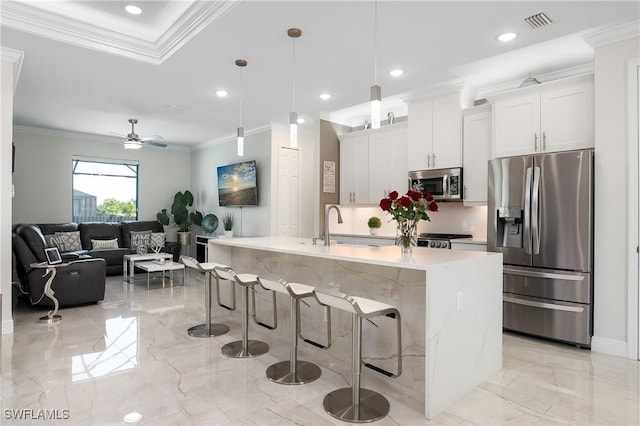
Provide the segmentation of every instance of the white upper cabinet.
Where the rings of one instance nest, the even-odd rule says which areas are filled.
[[[594,114],[593,81],[581,81],[565,83],[554,83],[550,89],[544,85],[523,89],[527,94],[510,95],[494,102],[494,149],[495,157],[502,157],[588,148],[594,148]]]
[[[491,105],[478,107],[465,111],[463,121],[463,201],[465,205],[486,205],[487,201],[488,169],[488,162],[490,158],[492,135],[492,120]]]
[[[368,130],[340,135],[340,204],[346,204],[375,205],[392,190],[405,191],[408,189],[407,146],[407,126],[405,121],[392,125],[375,130]]]
[[[368,136],[360,134],[349,134],[340,136],[340,204],[368,204]]]
[[[460,98],[458,93],[447,96],[410,103],[408,107],[409,122],[408,133],[408,164],[409,170],[421,170],[460,167],[462,162],[461,115]]]

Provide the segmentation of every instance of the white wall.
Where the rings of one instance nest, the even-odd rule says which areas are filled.
[[[594,54],[595,98],[595,237],[594,330],[593,349],[600,351],[626,356],[627,323],[627,257],[625,252],[629,232],[628,223],[627,146],[627,60],[640,57],[640,37],[635,37],[627,40],[596,48]]]
[[[486,240],[487,225],[487,206],[466,207],[461,203],[455,203],[438,203],[439,211],[430,215],[430,221],[420,221],[418,228],[418,233],[447,233],[470,234],[477,239]],[[333,210],[330,214],[330,233],[357,234],[369,234],[367,223],[370,216],[378,216],[382,221],[382,226],[377,235],[386,236],[396,236],[396,221],[389,222],[390,217],[378,207],[357,207],[342,205],[340,207],[343,218],[343,224],[337,224],[337,215]]]
[[[273,123],[267,128],[251,132],[246,132],[244,144],[244,157],[236,156],[236,140],[232,139],[222,143],[206,145],[193,151],[191,165],[192,189],[197,207],[204,214],[213,213],[221,220],[223,215],[229,212],[233,213],[239,222],[242,213],[242,237],[267,236],[275,234],[273,224],[277,222],[278,205],[273,205],[272,200],[278,200],[278,147],[288,145],[288,126]],[[239,162],[245,160],[256,160],[258,192],[258,207],[246,207],[242,208],[222,207],[218,206],[218,195],[216,171],[218,166]],[[301,163],[300,192],[301,210],[300,225],[301,235],[310,237],[313,229],[313,173],[313,138],[302,132],[299,135],[299,144]],[[240,236],[240,221],[234,229],[234,236]],[[216,233],[222,233],[221,223]]]
[[[234,228],[234,236],[270,236],[270,207],[272,198],[271,189],[271,129],[264,129],[255,133],[249,132],[245,134],[243,158],[237,155],[235,138],[223,143],[208,145],[195,150],[191,154],[191,168],[192,190],[197,208],[204,214],[214,213],[218,217],[220,223],[216,234],[222,233],[222,216],[229,212],[235,215],[236,221]],[[258,207],[220,207],[218,203],[217,174],[217,167],[248,160],[256,160],[256,165],[258,192]]]
[[[95,142],[84,136],[40,131],[33,129],[16,127],[14,131],[14,139],[16,146],[16,171],[14,175],[15,195],[13,202],[13,223],[39,223],[68,222],[72,220],[72,159],[74,155],[110,159],[139,160],[139,212],[138,216],[140,220],[154,220],[157,212],[164,208],[170,209],[174,193],[190,188],[190,175],[189,171],[191,155],[187,150],[164,149],[145,147],[139,150],[125,150],[120,143]]]
[[[11,279],[12,275],[11,266],[12,259],[11,255],[11,210],[12,206],[11,189],[12,178],[11,167],[13,104],[14,78],[14,66],[13,62],[1,60],[0,73],[0,121],[1,125],[0,130],[0,236],[0,295],[2,302],[1,308],[2,334],[13,332]]]

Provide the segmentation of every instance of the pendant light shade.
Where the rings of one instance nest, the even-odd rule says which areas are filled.
[[[247,66],[247,60],[239,59],[234,62],[240,69],[240,78],[241,82],[240,87],[240,125],[237,129],[237,156],[244,156],[244,132],[242,116],[243,117],[242,111],[243,85],[243,68]]]
[[[296,39],[300,37],[302,33],[300,29],[296,28],[291,28],[287,30],[287,35],[292,38],[293,42],[292,81],[292,106],[290,116],[290,140],[289,144],[290,148],[297,148],[298,144],[298,132],[297,125],[298,127],[297,119],[298,117],[295,111],[295,83],[296,71],[295,67],[296,63],[295,44]]]
[[[380,129],[381,101],[381,87],[377,83],[377,1],[374,1],[374,84],[371,88],[370,92],[371,110],[371,129]]]

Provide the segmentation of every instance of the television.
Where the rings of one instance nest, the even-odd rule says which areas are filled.
[[[217,173],[219,204],[221,206],[258,206],[258,200],[256,174],[256,162],[253,160],[217,167]]]

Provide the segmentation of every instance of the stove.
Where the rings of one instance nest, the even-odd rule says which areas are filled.
[[[468,234],[459,234],[437,233],[423,233],[419,235],[417,241],[417,245],[422,247],[437,248],[447,249],[451,249],[451,240],[457,239],[468,238],[472,238],[472,235]]]

